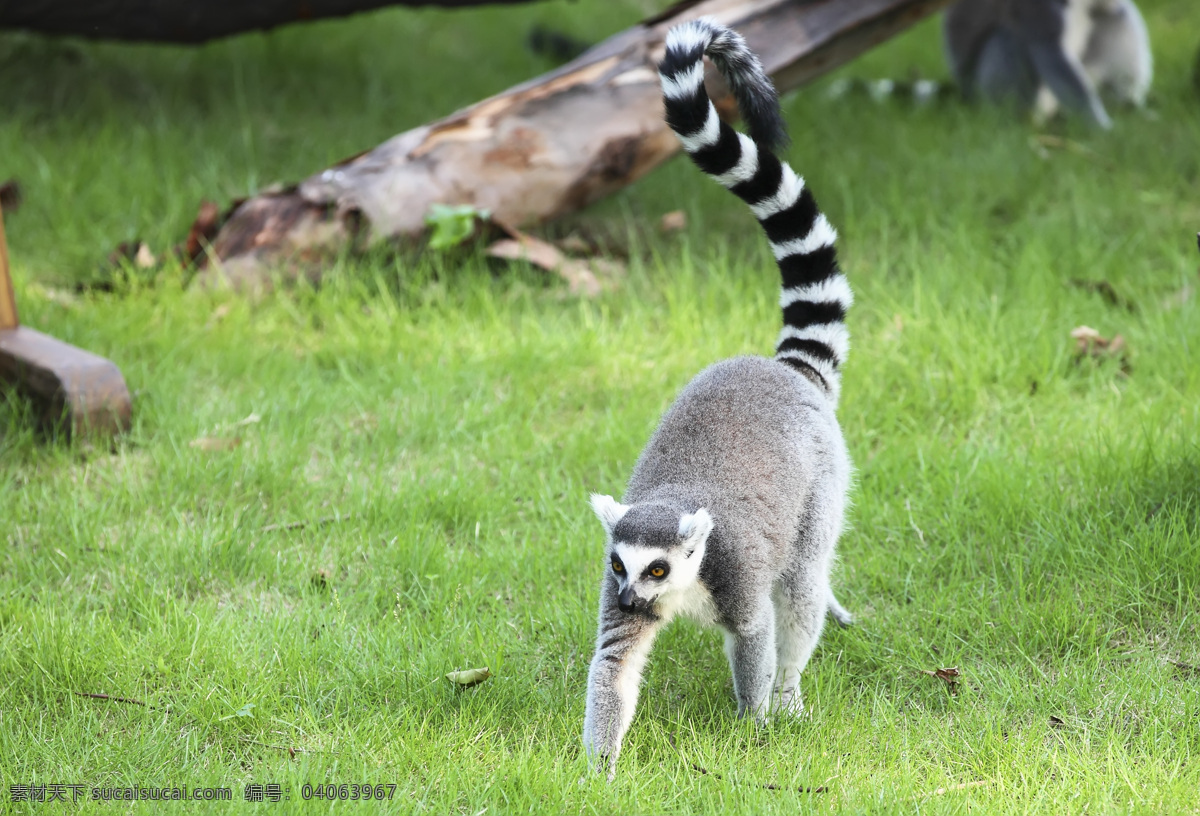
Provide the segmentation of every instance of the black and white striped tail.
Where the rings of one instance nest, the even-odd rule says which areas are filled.
[[[745,201],[764,228],[782,274],[781,305],[784,323],[776,348],[776,359],[796,368],[824,387],[835,405],[840,391],[840,370],[848,351],[849,338],[844,319],[854,297],[838,266],[835,247],[836,234],[802,180],[771,151],[787,139],[776,93],[759,62],[740,35],[707,17],[680,24],[667,33],[665,55],[659,67],[668,124],[675,131],[688,154],[701,169]],[[720,120],[706,92],[702,57],[707,53],[731,86],[750,135],[741,134]]]

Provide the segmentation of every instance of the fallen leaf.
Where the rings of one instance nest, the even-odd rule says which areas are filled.
[[[224,451],[229,451],[238,447],[242,441],[240,437],[225,438],[217,437],[203,437],[192,440],[188,446],[209,452]]]
[[[261,420],[261,416],[252,412],[246,417],[232,424],[230,427],[242,427],[253,424],[258,424]]]
[[[492,676],[488,667],[470,669],[451,672],[445,675],[446,679],[455,684],[464,687],[469,687],[483,682]]]
[[[599,258],[583,259],[569,258],[553,245],[529,235],[512,230],[514,237],[497,240],[486,249],[489,256],[509,260],[525,260],[534,265],[559,275],[567,282],[570,293],[593,297],[601,293],[605,287],[596,273],[600,272],[610,283],[624,273],[624,266],[618,262]]]
[[[205,249],[216,236],[220,226],[220,210],[216,203],[203,199],[200,204],[198,214],[190,228],[188,236],[182,249],[184,260],[188,262],[194,262],[204,254]]]
[[[579,255],[590,255],[595,253],[595,247],[578,235],[572,234],[556,242],[559,248],[566,252]]]
[[[1030,136],[1030,146],[1040,158],[1047,159],[1051,156],[1051,149],[1073,152],[1094,160],[1106,167],[1112,167],[1111,162],[1091,148],[1077,141],[1045,133]]]
[[[947,668],[941,668],[932,671],[928,670],[922,670],[923,674],[941,679],[946,683],[952,694],[957,694],[957,687],[961,673],[957,667],[949,667]]]
[[[23,199],[23,194],[20,184],[14,179],[11,178],[0,184],[0,208],[9,213],[14,213],[19,209]]]
[[[1188,675],[1193,675],[1200,678],[1200,666],[1197,666],[1181,662],[1170,660],[1166,661],[1176,668],[1181,674]]]
[[[140,260],[144,260],[148,257],[153,259],[153,254],[145,243],[139,240],[122,242],[109,254],[107,261],[110,267],[120,267],[127,263],[132,264],[140,268],[146,268],[141,265]]]
[[[135,266],[141,269],[147,269],[152,268],[157,265],[157,260],[154,254],[145,243],[139,243],[138,247],[133,259]]]
[[[517,239],[512,238],[499,240],[488,246],[487,255],[508,260],[524,260],[549,271],[556,271],[567,260],[563,253],[550,244],[527,235]]]
[[[1096,330],[1087,326],[1079,326],[1071,331],[1070,336],[1076,340],[1076,356],[1077,360],[1089,357],[1099,360],[1107,358],[1119,359],[1121,373],[1128,375],[1130,370],[1125,352],[1126,348],[1125,340],[1120,334],[1114,335],[1111,340],[1104,337]]]
[[[685,230],[687,226],[687,218],[686,213],[682,210],[675,210],[664,214],[661,218],[659,224],[659,229],[663,232],[673,232]]]
[[[1087,326],[1078,326],[1070,332],[1070,336],[1077,341],[1077,349],[1082,352],[1087,351],[1093,343],[1098,344],[1102,347],[1107,347],[1108,341],[1098,331]]]
[[[936,789],[932,795],[943,795],[949,792],[965,790],[977,787],[985,786],[991,782],[991,780],[979,780],[971,782],[963,783]]]

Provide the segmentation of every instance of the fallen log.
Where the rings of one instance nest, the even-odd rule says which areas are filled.
[[[0,2],[0,29],[18,29],[53,35],[70,35],[91,39],[154,42],[194,45],[246,31],[267,30],[290,23],[340,17],[393,5],[457,7],[505,3],[527,3],[535,0],[254,0],[211,0],[201,3],[184,0],[23,0],[19,2]]]
[[[742,32],[781,91],[792,89],[849,60],[939,9],[944,0],[690,0],[608,39],[566,65],[431,124],[412,129],[282,191],[264,193],[236,205],[210,245],[207,279],[222,273],[234,286],[258,285],[285,260],[292,273],[312,269],[330,254],[380,241],[418,238],[426,230],[425,217],[433,203],[468,205],[490,212],[497,221],[510,225],[538,225],[580,209],[632,183],[678,151],[678,142],[664,122],[656,66],[667,28],[684,20],[708,14]],[[723,115],[736,112],[730,95],[717,92],[720,77],[710,70],[710,87]]]

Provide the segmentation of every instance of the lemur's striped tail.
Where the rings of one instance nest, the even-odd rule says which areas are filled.
[[[840,389],[840,370],[848,350],[848,332],[843,319],[854,297],[838,266],[834,244],[837,236],[802,180],[771,151],[787,139],[776,93],[761,64],[740,35],[707,17],[680,24],[667,33],[665,55],[659,67],[668,124],[676,132],[688,154],[701,169],[748,203],[766,233],[782,274],[781,305],[784,323],[776,348],[776,359],[793,366],[823,386],[836,405]],[[705,90],[702,57],[707,54],[729,82],[750,135],[742,135],[720,120]]]

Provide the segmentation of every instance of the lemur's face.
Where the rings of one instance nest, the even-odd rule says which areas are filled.
[[[709,512],[702,508],[693,513],[680,516],[664,514],[665,508],[652,508],[629,515],[631,508],[644,509],[620,504],[609,496],[593,495],[591,505],[605,527],[608,540],[608,569],[617,583],[619,609],[628,613],[650,609],[667,594],[689,590],[697,581],[706,543],[713,525]]]

